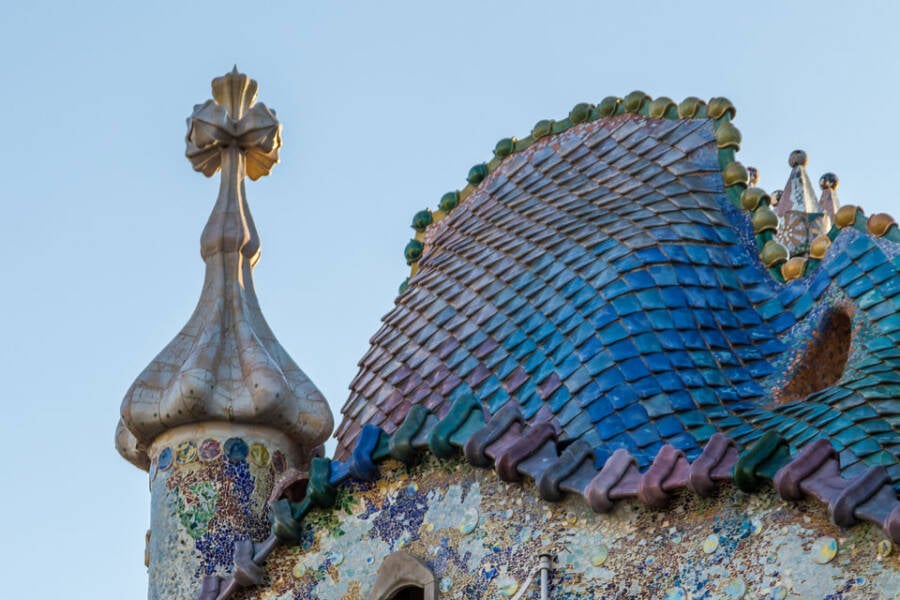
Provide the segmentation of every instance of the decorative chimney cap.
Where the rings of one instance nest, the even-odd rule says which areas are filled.
[[[759,182],[759,172],[757,168],[752,166],[748,166],[747,169],[749,177],[748,186],[753,187],[757,186]]]
[[[819,183],[820,187],[823,191],[829,189],[836,190],[839,185],[839,178],[835,173],[831,172],[825,172],[820,178]]]
[[[807,153],[803,150],[798,149],[791,152],[789,156],[789,166],[793,168],[800,166],[806,167],[808,163],[808,157]]]
[[[269,173],[278,160],[282,129],[272,110],[256,100],[257,82],[235,70],[212,81],[213,99],[196,106],[188,122],[186,155],[195,169],[208,177],[222,170],[218,199],[201,237],[201,255],[206,264],[205,282],[196,309],[186,325],[137,378],[123,399],[115,446],[126,459],[145,470],[149,465],[148,449],[156,437],[175,428],[217,422],[267,427],[286,434],[306,456],[311,456],[330,434],[333,424],[331,412],[321,393],[279,344],[262,315],[253,287],[252,270],[259,257],[259,239],[245,198],[244,175],[255,180]]]
[[[827,172],[820,177],[819,184],[822,192],[819,203],[830,224],[830,219],[834,217],[840,208],[840,201],[838,196],[839,178],[834,172]]]
[[[821,211],[815,190],[806,170],[808,162],[808,154],[803,150],[797,149],[790,153],[788,161],[792,169],[788,180],[776,205],[776,212],[781,219],[789,212],[817,213]]]

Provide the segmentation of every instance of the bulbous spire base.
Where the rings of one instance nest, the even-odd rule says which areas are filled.
[[[236,70],[213,82],[214,99],[196,107],[188,121],[187,154],[194,168],[209,177],[222,170],[219,196],[201,237],[201,255],[206,264],[205,282],[196,309],[186,325],[138,377],[123,399],[120,422],[116,432],[116,447],[124,457],[144,470],[151,467],[149,449],[160,436],[179,427],[215,422],[264,427],[283,433],[298,447],[297,459],[318,449],[332,431],[333,418],[324,397],[278,342],[262,315],[253,285],[252,270],[260,255],[259,238],[246,201],[244,179],[265,176],[277,162],[281,143],[280,126],[273,111],[255,102],[257,83]]]

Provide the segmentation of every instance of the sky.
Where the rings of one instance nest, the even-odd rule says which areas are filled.
[[[284,128],[281,162],[268,177],[248,185],[248,198],[263,245],[254,278],[262,310],[281,343],[320,388],[337,415],[359,360],[408,271],[402,256],[414,212],[435,207],[443,193],[463,186],[468,167],[488,159],[498,138],[526,135],[538,119],[565,117],[574,104],[637,90],[670,98],[727,96],[735,105],[744,142],[737,159],[760,170],[762,188],[783,188],[791,149],[806,149],[813,180],[828,170],[839,174],[841,202],[900,216],[896,189],[900,40],[895,31],[900,3],[792,2],[461,2],[48,2],[32,1],[5,5],[0,22],[0,60],[7,82],[0,98],[7,140],[0,149],[7,176],[2,189],[3,238],[9,257],[0,264],[0,321],[6,342],[0,345],[0,439],[9,452],[0,464],[0,562],[5,598],[117,600],[147,596],[143,552],[150,502],[146,475],[119,457],[112,442],[121,400],[130,383],[186,322],[199,295],[203,273],[198,238],[217,194],[217,182],[193,171],[184,156],[185,117],[210,95],[209,82],[235,65],[259,82],[259,100],[276,110]]]

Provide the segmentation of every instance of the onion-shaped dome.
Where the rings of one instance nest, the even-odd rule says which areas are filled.
[[[269,427],[288,435],[303,453],[310,454],[328,437],[334,423],[323,395],[284,350],[265,321],[254,290],[252,270],[260,255],[259,238],[245,198],[244,177],[255,180],[268,174],[277,161],[282,136],[275,113],[256,101],[257,83],[236,70],[212,82],[214,99],[197,106],[188,121],[187,156],[195,169],[208,177],[222,170],[219,196],[201,237],[201,255],[206,264],[205,280],[198,304],[187,324],[142,372],[125,395],[116,436],[117,449],[127,460],[144,469],[149,465],[147,451],[153,440],[164,432],[182,426],[215,421]]]

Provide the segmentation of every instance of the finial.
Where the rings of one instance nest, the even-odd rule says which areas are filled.
[[[806,167],[808,163],[808,157],[806,152],[798,149],[791,152],[788,161],[792,169],[787,183],[777,204],[777,214],[781,217],[790,211],[796,211],[810,213],[820,212],[816,195],[811,181],[806,171]]]
[[[788,162],[791,167],[791,172],[782,194],[774,208],[780,220],[776,239],[789,250],[791,255],[806,254],[812,239],[831,227],[827,216],[822,215],[822,209],[812,182],[807,172],[808,156],[805,151],[798,149],[790,153]]]
[[[194,107],[193,113],[188,119],[188,131],[186,137],[186,154],[194,169],[209,177],[216,173],[222,166],[222,149],[231,146],[238,146],[246,158],[246,174],[254,181],[270,173],[272,168],[278,161],[278,152],[281,145],[281,127],[274,112],[261,103],[256,103],[258,86],[256,81],[238,72],[236,66],[233,71],[212,81],[213,99]]]
[[[793,168],[800,166],[806,167],[808,163],[808,158],[807,153],[803,150],[798,149],[793,151],[792,151],[789,157],[789,166]]]
[[[748,183],[749,187],[757,187],[759,180],[759,173],[757,168],[752,166],[748,166],[747,168],[749,176],[749,181]]]
[[[218,199],[201,237],[201,255],[206,264],[206,278],[196,310],[182,330],[133,383],[123,400],[120,424],[116,434],[118,450],[126,459],[145,469],[148,465],[147,449],[163,433],[177,427],[216,422],[268,427],[288,436],[307,457],[328,437],[334,422],[325,399],[277,341],[262,315],[253,285],[252,269],[259,258],[259,238],[245,198],[244,177],[255,180],[269,173],[277,160],[281,144],[280,127],[274,112],[256,101],[258,83],[235,69],[212,82],[213,99],[196,106],[187,121],[186,154],[195,169],[208,177],[222,170]]]
[[[836,190],[839,186],[839,180],[836,174],[831,172],[827,172],[820,177],[819,183],[820,187],[823,191],[827,189]]]
[[[837,191],[839,184],[839,180],[836,174],[828,172],[821,176],[819,183],[822,193],[819,202],[821,209],[825,214],[829,225],[840,208],[840,202]]]

